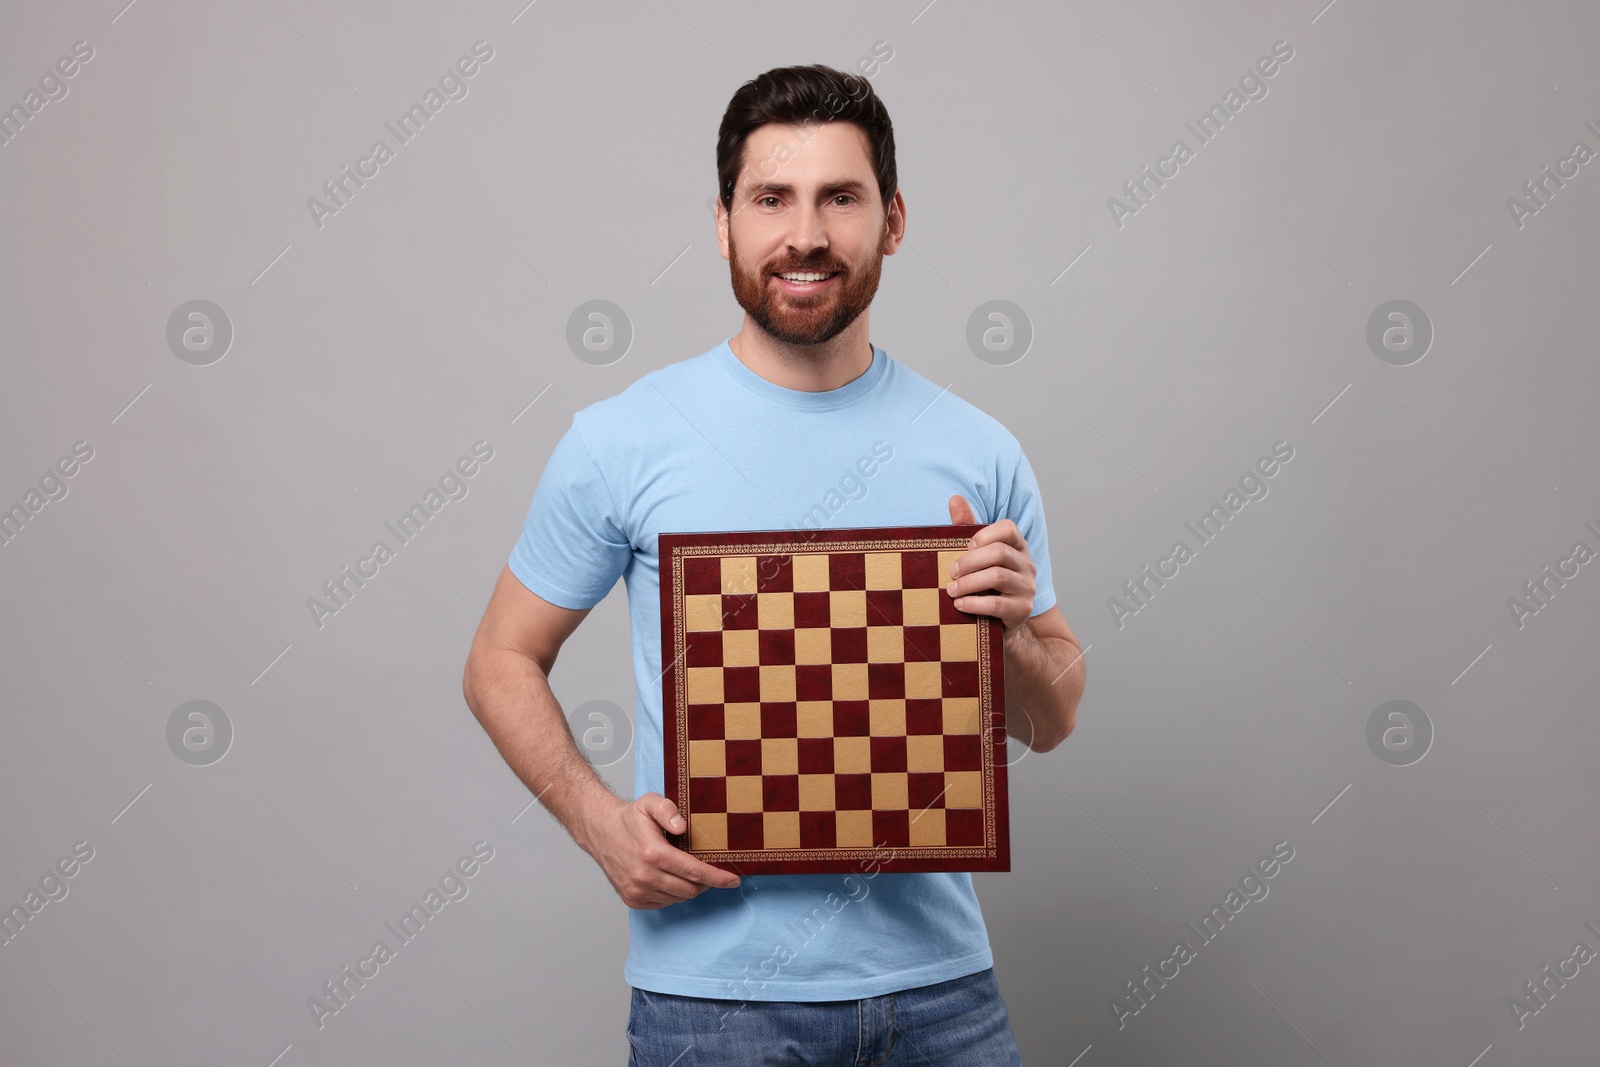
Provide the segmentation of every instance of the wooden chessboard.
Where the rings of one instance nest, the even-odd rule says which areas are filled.
[[[826,873],[864,870],[874,861],[886,872],[1010,870],[1001,621],[956,610],[947,591],[950,567],[982,525],[659,534],[663,663],[664,787],[689,823],[686,832],[668,839],[709,864],[740,873]]]

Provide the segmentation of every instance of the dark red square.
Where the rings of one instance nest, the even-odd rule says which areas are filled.
[[[828,592],[799,592],[794,594],[794,619],[796,628],[828,628],[831,623],[831,598]]]
[[[949,734],[944,736],[944,769],[948,771],[978,771],[982,769],[981,736],[976,734]]]
[[[690,777],[689,782],[689,809],[691,813],[712,812],[726,812],[726,780],[722,777]]]
[[[904,659],[909,662],[925,662],[938,661],[941,657],[940,629],[936,624],[926,626],[906,626],[903,631]]]
[[[832,667],[828,664],[802,664],[796,666],[796,691],[797,699],[803,701],[817,701],[831,699]]]
[[[804,737],[798,739],[798,772],[802,774],[831,774],[834,769],[834,739],[830,737]]]
[[[757,592],[788,592],[793,591],[792,557],[788,555],[770,555],[756,557]]]
[[[746,667],[723,667],[723,698],[726,703],[753,702],[760,700],[760,669],[757,665]]]
[[[721,561],[719,557],[711,556],[686,556],[683,561],[684,591],[686,595],[721,594]]]
[[[725,733],[724,716],[724,706],[720,704],[691,704],[686,706],[686,734],[690,740],[713,740],[723,738]]]
[[[867,773],[852,773],[835,775],[835,809],[840,810],[866,810],[871,808],[872,793],[871,784],[871,775]]]
[[[760,739],[734,739],[726,742],[725,757],[725,770],[727,775],[760,775],[762,763],[761,757],[762,745]]]
[[[687,667],[722,666],[722,631],[688,631],[686,635],[685,657],[684,662]]]
[[[939,599],[939,618],[941,624],[948,624],[970,622],[973,616],[956,608],[955,599],[941,587]],[[946,587],[951,579],[947,578],[945,583]]]
[[[944,807],[945,782],[943,772],[913,772],[908,774],[908,799],[910,809],[918,812],[930,807]]]
[[[943,733],[943,713],[942,700],[935,698],[926,699],[908,699],[906,703],[907,735],[927,735]]]
[[[875,810],[872,814],[874,846],[879,847],[910,847],[910,813],[905,810]],[[885,864],[885,869],[892,870],[892,859]]]
[[[950,846],[971,847],[980,847],[985,844],[984,815],[982,809],[963,809],[945,808],[946,843]]]
[[[866,611],[868,626],[901,625],[903,621],[902,598],[900,590],[866,590]]]
[[[870,732],[870,723],[869,704],[867,700],[836,700],[833,705],[835,736],[867,736]]]
[[[907,742],[905,736],[873,736],[869,738],[870,746],[870,767],[873,772],[905,772],[907,768]]]
[[[969,661],[949,661],[942,664],[941,671],[941,695],[947,697],[976,697],[980,695],[979,663],[975,660]]]
[[[763,629],[758,631],[758,662],[762,664],[782,665],[795,663],[795,644],[794,631],[790,629]]]
[[[758,629],[757,598],[755,594],[722,594],[722,627],[726,630]]]
[[[901,584],[903,588],[921,588],[938,587],[948,583],[948,576],[941,576],[938,572],[938,555],[936,551],[910,551],[902,554],[901,559],[902,580]]]
[[[774,775],[763,777],[762,782],[764,811],[799,811],[798,775]]]
[[[831,590],[856,590],[865,588],[865,569],[864,552],[839,552],[829,554],[829,586]]]
[[[764,818],[761,812],[735,812],[727,815],[729,849],[737,851],[758,850],[764,848]]]
[[[831,630],[832,663],[864,663],[868,660],[867,627],[840,627]]]
[[[868,663],[868,695],[870,699],[900,699],[905,697],[905,663]]]
[[[836,848],[836,814],[832,811],[801,811],[800,816],[800,847],[805,848]]]
[[[795,737],[797,733],[797,711],[795,702],[762,702],[760,708],[761,737],[765,738],[770,737]]]

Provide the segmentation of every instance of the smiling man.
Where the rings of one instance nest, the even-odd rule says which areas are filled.
[[[630,949],[623,973],[633,991],[627,1030],[633,1067],[749,1065],[754,1063],[991,1065],[1021,1063],[992,967],[987,931],[969,873],[894,872],[891,864],[865,864],[861,875],[766,875],[741,879],[673,847],[664,835],[685,830],[683,816],[663,794],[662,672],[657,534],[678,531],[785,529],[863,455],[892,456],[848,513],[851,527],[981,522],[983,528],[955,563],[945,592],[959,609],[1003,621],[1008,732],[1037,752],[1052,750],[1072,731],[1085,675],[1075,636],[1054,602],[1043,505],[1033,471],[1016,438],[997,421],[889,356],[869,340],[868,313],[885,256],[897,251],[907,227],[888,112],[867,82],[821,65],[773,69],[737,89],[723,117],[717,145],[717,236],[744,319],[740,331],[705,352],[646,374],[623,392],[580,410],[554,449],[469,653],[463,684],[466,701],[512,769],[592,857],[629,910]],[[579,752],[546,678],[564,641],[621,577],[629,596],[637,722],[633,800],[613,794]]]

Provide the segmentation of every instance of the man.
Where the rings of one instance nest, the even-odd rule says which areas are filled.
[[[1075,637],[1054,601],[1038,483],[1016,439],[998,422],[890,358],[869,340],[868,313],[884,255],[896,252],[905,230],[905,204],[897,185],[892,128],[883,104],[865,81],[813,65],[770,70],[737,90],[719,129],[717,237],[745,317],[740,332],[702,354],[646,374],[625,391],[580,410],[550,456],[517,541],[473,641],[464,676],[465,699],[511,767],[601,868],[630,911],[630,949],[624,972],[633,989],[628,1034],[635,1067],[776,1063],[1020,1064],[970,873],[901,873],[872,862],[858,875],[769,875],[742,879],[673,848],[663,834],[686,829],[682,815],[664,795],[658,533],[985,522],[948,577],[956,608],[1003,620],[1008,732],[1039,752],[1051,750],[1071,732],[1085,673]],[[638,713],[634,801],[614,796],[579,753],[546,679],[561,645],[620,576],[628,583]]]

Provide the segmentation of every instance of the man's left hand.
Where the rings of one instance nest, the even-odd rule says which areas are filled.
[[[1003,519],[983,527],[972,539],[968,550],[954,561],[951,574],[946,576],[946,593],[955,597],[955,608],[972,614],[996,616],[1003,622],[1007,637],[1030,618],[1034,601],[1036,567],[1029,556],[1026,541],[1013,520]],[[974,524],[978,521],[971,506],[961,495],[953,495],[948,502],[952,524]]]

